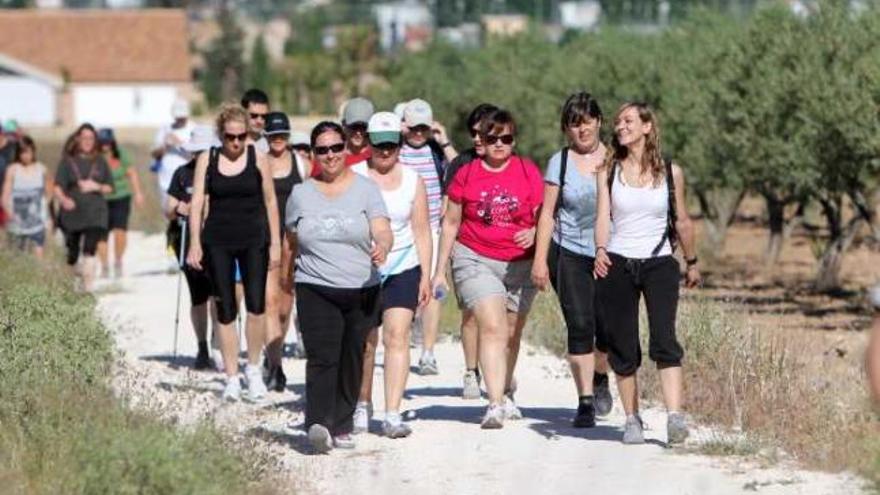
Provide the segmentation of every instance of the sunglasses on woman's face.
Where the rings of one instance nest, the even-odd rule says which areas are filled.
[[[511,145],[514,141],[515,137],[511,134],[506,134],[502,135],[490,135],[484,136],[483,141],[489,145],[493,145],[500,141],[503,145]]]
[[[225,133],[224,136],[225,140],[230,142],[237,141],[242,141],[242,142],[246,140],[248,136],[247,132],[239,134]]]
[[[313,149],[316,155],[325,155],[332,151],[334,153],[341,153],[345,147],[344,143],[337,143],[332,145],[326,146],[317,146]]]

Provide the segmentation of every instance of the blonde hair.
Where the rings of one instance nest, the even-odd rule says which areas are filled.
[[[624,111],[634,107],[638,112],[640,120],[644,123],[651,123],[651,131],[646,135],[645,148],[641,158],[640,174],[644,174],[650,171],[653,179],[653,184],[656,188],[662,181],[666,172],[661,152],[659,120],[656,114],[650,106],[645,103],[635,102],[626,102],[616,111],[613,121],[615,125]],[[624,160],[628,155],[628,149],[620,144],[615,133],[608,148],[603,166],[605,170],[610,171],[613,164]],[[609,181],[614,179],[609,177]]]
[[[250,133],[251,130],[247,111],[237,103],[228,102],[221,104],[216,120],[216,131],[218,136],[222,137],[225,132],[224,128],[226,123],[232,121],[240,122],[244,124],[247,132]]]

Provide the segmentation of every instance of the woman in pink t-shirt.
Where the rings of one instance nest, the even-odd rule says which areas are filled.
[[[447,287],[446,270],[451,256],[454,283],[463,307],[474,312],[479,330],[479,360],[484,376],[490,403],[482,422],[482,428],[502,428],[504,419],[519,419],[523,417],[513,401],[513,376],[522,330],[536,292],[530,278],[537,213],[543,198],[543,183],[540,171],[533,162],[513,154],[517,124],[509,112],[498,109],[488,114],[481,123],[481,137],[486,146],[486,155],[463,165],[447,188],[449,202],[442,224],[439,259],[432,287]]]

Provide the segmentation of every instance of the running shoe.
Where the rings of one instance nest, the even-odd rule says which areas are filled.
[[[227,377],[227,381],[222,395],[223,400],[231,402],[238,402],[241,398],[241,384],[239,379],[237,375],[233,377]]]
[[[437,362],[435,357],[431,354],[423,354],[419,361],[419,368],[418,373],[423,376],[432,375],[438,375],[439,373]]]
[[[522,413],[516,404],[512,392],[507,392],[509,393],[505,394],[502,406],[505,418],[509,420],[519,420],[523,419]]]
[[[683,443],[689,435],[689,431],[686,422],[684,414],[678,412],[668,413],[667,424],[667,443],[672,444]]]
[[[318,424],[313,424],[308,431],[308,439],[314,450],[318,453],[324,454],[329,452],[333,449],[334,443],[334,439],[332,438],[328,429],[322,425]]]
[[[613,399],[610,392],[609,383],[609,378],[607,374],[598,374],[594,374],[593,382],[594,390],[594,402],[596,415],[602,417],[607,416],[611,411],[613,407]]]
[[[624,444],[644,444],[644,423],[638,414],[634,415],[628,416],[625,424],[623,438],[622,440]]]
[[[372,403],[359,402],[356,406],[353,416],[353,434],[358,434],[367,432],[369,429],[369,423],[373,413],[372,407]]]
[[[595,427],[596,423],[595,416],[596,415],[594,405],[592,401],[587,402],[580,402],[575,416],[572,423],[574,428],[590,428]]]
[[[222,354],[219,350],[215,350],[212,354],[213,354],[212,359],[214,364],[214,368],[219,372],[223,373],[225,369],[225,365]]]
[[[265,398],[267,391],[266,385],[263,380],[262,371],[259,366],[247,364],[245,368],[245,375],[248,386],[248,399],[251,401],[259,401]]]
[[[480,377],[474,370],[468,370],[464,373],[463,380],[462,398],[466,400],[473,400],[481,398]]]
[[[386,417],[386,418],[382,425],[383,433],[386,437],[394,439],[407,437],[412,433],[412,429],[402,421],[399,415],[395,417]]]
[[[350,434],[343,434],[339,435],[333,436],[333,447],[341,449],[348,449],[346,450],[354,449],[356,446],[353,436]]]
[[[481,422],[481,429],[498,429],[503,428],[505,417],[505,413],[501,404],[490,404]]]
[[[213,365],[206,347],[203,349],[199,349],[193,366],[195,370],[204,370],[209,368]]]

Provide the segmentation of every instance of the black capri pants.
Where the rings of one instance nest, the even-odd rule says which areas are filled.
[[[191,304],[193,306],[198,306],[206,303],[211,296],[212,290],[210,281],[205,271],[196,270],[184,262],[182,269],[189,289]],[[173,250],[175,254],[176,259],[181,260],[181,254],[185,255],[187,253],[181,253],[180,230],[178,229],[174,235],[175,242],[171,244]],[[186,237],[186,246],[188,246],[190,241],[189,236]]]
[[[362,379],[363,356],[367,332],[374,327],[380,312],[380,290],[378,285],[365,288],[338,288],[314,284],[296,283],[297,312],[307,358],[306,369],[306,429],[315,424],[324,425],[334,436],[350,433],[353,429],[352,417],[355,409]]]
[[[98,243],[104,238],[106,230],[99,227],[93,227],[75,231],[69,231],[65,232],[66,240],[67,257],[66,260],[68,265],[76,265],[81,252],[84,256],[95,256]]]
[[[601,313],[602,306],[597,303],[596,282],[593,277],[594,258],[579,254],[561,247],[555,242],[551,242],[548,259],[551,283],[558,297],[568,333],[568,354],[573,355],[581,355],[593,353],[594,347],[601,352],[609,352],[604,326],[604,319]]]
[[[205,263],[213,292],[217,299],[216,303],[219,323],[228,324],[235,320],[238,310],[235,298],[235,260],[240,268],[244,292],[245,304],[248,312],[257,315],[263,314],[265,310],[265,289],[269,263],[268,245],[263,245],[234,247],[205,245],[204,249]]]
[[[676,338],[675,327],[679,290],[680,274],[678,262],[671,256],[642,259],[632,259],[609,253],[612,265],[607,276],[598,280],[598,300],[603,310],[604,320],[609,346],[609,363],[616,375],[627,376],[634,374],[641,364],[642,356],[639,334],[639,299],[644,295],[649,325],[649,356],[660,369],[681,366],[683,351]]]

